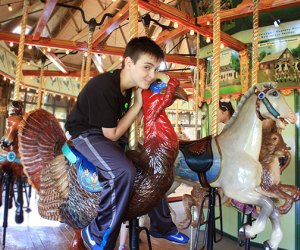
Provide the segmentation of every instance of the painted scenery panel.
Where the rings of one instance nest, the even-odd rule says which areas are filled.
[[[258,80],[259,82],[274,81],[278,82],[280,87],[294,86],[299,85],[300,79],[300,38],[293,37],[279,40],[275,40],[270,42],[260,44],[258,52],[259,56],[259,69]]]

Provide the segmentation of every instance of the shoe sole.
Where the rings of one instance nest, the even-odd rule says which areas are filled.
[[[92,250],[87,244],[83,238],[82,231],[81,233],[81,237],[84,245],[87,250]]]
[[[154,239],[159,239],[168,240],[166,241],[170,242],[174,244],[183,245],[188,244],[188,242],[184,243],[182,243],[170,240],[166,238],[162,237],[156,237],[151,235],[151,237],[156,238]]]

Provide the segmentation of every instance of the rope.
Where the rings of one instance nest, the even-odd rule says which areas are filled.
[[[129,3],[129,25],[130,39],[131,39],[138,36],[138,0],[130,0]]]
[[[130,0],[129,3],[129,23],[130,39],[131,39],[138,36],[138,0]],[[138,123],[136,119],[131,126],[129,130],[129,134],[128,145],[130,149],[134,149],[137,147],[138,143]],[[131,106],[133,105],[134,101],[135,92],[133,91],[132,93],[130,105]]]
[[[44,80],[44,64],[46,64],[42,62],[41,66],[40,77],[40,82],[38,90],[37,106],[37,108],[41,108],[41,103],[42,91],[42,87]]]
[[[45,104],[46,90],[46,82],[48,81],[44,80],[43,83],[43,92],[44,98],[42,98],[42,108],[45,108]]]
[[[242,94],[246,93],[248,91],[249,85],[249,54],[248,49],[246,49],[239,52],[240,60],[240,76],[242,88]]]
[[[254,0],[253,3],[254,3],[253,14],[253,33],[252,52],[252,86],[256,84],[258,81],[258,41],[259,17],[259,12],[258,10],[259,0]]]
[[[197,45],[196,52],[196,60],[197,64],[196,69],[196,82],[195,105],[195,139],[199,139],[197,138],[198,124],[198,118],[199,100],[199,83],[200,85],[199,76],[199,66],[200,48],[200,38],[199,40],[200,34],[198,33],[196,33],[196,47]]]
[[[90,77],[91,60],[92,44],[94,29],[92,28],[89,29],[88,44],[88,48],[86,62],[86,63],[85,79],[83,82],[83,86],[89,81]]]
[[[200,87],[201,85],[200,94],[200,103],[202,103],[204,99],[205,87],[205,75],[206,77],[205,73],[206,67],[205,62],[203,62],[199,65],[200,75]]]
[[[22,64],[24,49],[25,36],[26,26],[28,14],[28,8],[29,4],[28,0],[24,0],[23,11],[23,15],[21,25],[21,29],[20,40],[19,44],[17,62],[16,77],[16,81],[14,87],[14,97],[13,95],[14,100],[18,100],[20,99],[19,88],[22,76]]]
[[[215,137],[218,133],[218,121],[219,99],[219,92],[220,70],[220,0],[214,0],[213,3],[213,37],[213,55],[212,76],[212,101],[211,134]]]
[[[86,62],[84,53],[83,52],[82,61],[81,71],[80,80],[80,91],[81,91],[84,85],[84,81],[85,79],[84,75],[85,63]]]

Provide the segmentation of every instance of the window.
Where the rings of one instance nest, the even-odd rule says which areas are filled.
[[[75,101],[69,100],[65,97],[62,97],[59,95],[46,94],[43,98],[44,98],[44,107],[42,107],[50,113],[54,115],[62,127],[63,128],[66,121],[67,115],[70,111],[71,109],[71,105],[69,105]],[[25,112],[28,112],[37,108],[37,101],[38,95],[35,90],[29,89],[21,89],[20,92],[20,98],[24,103]],[[13,87],[10,93],[10,102],[13,101]]]

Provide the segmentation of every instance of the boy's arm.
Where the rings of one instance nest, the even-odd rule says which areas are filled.
[[[134,103],[128,111],[119,121],[117,127],[113,128],[106,128],[102,127],[102,129],[104,136],[113,141],[117,141],[123,134],[125,134],[131,125],[135,120],[137,116],[140,116],[140,112],[142,107],[142,98],[141,93],[142,89],[138,88],[135,93],[135,101]]]

